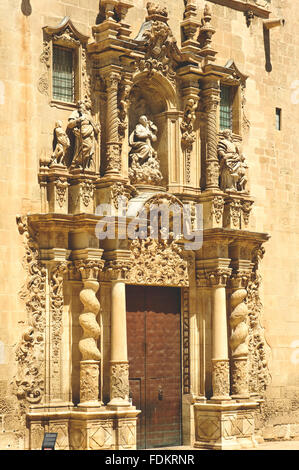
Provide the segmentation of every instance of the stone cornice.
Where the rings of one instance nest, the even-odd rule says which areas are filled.
[[[203,232],[204,243],[206,241],[224,241],[226,240],[229,244],[234,243],[240,241],[245,241],[260,245],[269,240],[270,239],[270,235],[266,233],[254,232],[242,230],[237,230],[225,228],[215,228],[211,229],[205,229]]]
[[[271,12],[267,6],[258,5],[254,0],[208,0],[212,3],[228,7],[238,11],[245,12],[245,13],[251,10],[257,17],[265,18],[269,18]]]

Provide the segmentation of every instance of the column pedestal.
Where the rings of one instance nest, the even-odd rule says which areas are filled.
[[[253,402],[239,403],[234,402],[220,403],[214,403],[209,401],[205,404],[194,404],[195,428],[195,441],[194,448],[217,450],[233,450],[257,447],[257,442],[254,435],[254,415],[259,405]]]

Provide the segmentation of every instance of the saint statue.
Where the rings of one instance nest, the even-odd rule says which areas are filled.
[[[55,147],[54,151],[52,155],[52,159],[50,165],[50,166],[55,165],[59,165],[64,166],[65,164],[65,160],[66,152],[70,145],[70,141],[65,131],[63,130],[61,121],[57,121],[55,125],[55,131],[54,129],[55,137]]]
[[[154,149],[152,144],[157,141],[157,133],[158,129],[144,114],[139,118],[139,122],[134,131],[130,134],[129,142],[131,149],[129,156],[130,160],[130,164],[129,175],[132,183],[139,183],[156,184],[161,182],[162,178],[159,162],[157,157],[157,153]]]
[[[245,187],[247,183],[246,172],[247,165],[246,164],[244,155],[240,153],[240,149],[233,140],[232,131],[228,129],[223,131],[223,132],[218,145],[218,155],[220,163],[220,187],[222,191],[245,192]]]
[[[98,124],[94,122],[93,118],[87,110],[84,102],[80,100],[77,104],[77,109],[71,115],[69,119],[68,127],[73,133],[75,137],[75,149],[73,158],[71,168],[79,168],[83,170],[88,170],[95,171],[95,162],[94,158],[95,152],[95,146],[97,138],[100,132],[100,128]]]

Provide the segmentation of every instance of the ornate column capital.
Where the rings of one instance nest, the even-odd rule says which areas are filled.
[[[109,89],[112,91],[118,91],[118,87],[121,80],[121,75],[120,71],[118,71],[111,69],[113,70],[108,70],[104,72],[103,77],[108,90]]]
[[[247,286],[250,279],[251,271],[252,270],[239,270],[237,271],[232,273],[230,280],[230,285],[233,290],[242,289],[242,288],[246,289]]]
[[[81,259],[79,260],[75,260],[74,263],[75,267],[80,274],[82,279],[82,281],[89,281],[87,280],[97,281],[99,276],[99,272],[102,271],[105,263],[104,260]]]
[[[109,261],[107,264],[106,271],[109,278],[113,281],[121,280],[125,281],[128,272],[130,268],[132,263],[130,261],[126,260],[112,260],[114,261]]]
[[[220,102],[220,90],[212,89],[214,90],[204,90],[203,93],[203,103],[205,111],[205,112],[210,113],[216,113],[218,107]]]
[[[219,267],[214,270],[206,273],[206,277],[211,287],[225,287],[231,275],[232,270],[230,268],[226,267]]]

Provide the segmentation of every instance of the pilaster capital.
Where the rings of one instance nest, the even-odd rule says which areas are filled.
[[[50,262],[50,273],[51,277],[59,279],[59,278],[62,279],[64,275],[68,273],[69,269],[70,265],[71,267],[71,262],[67,261],[56,261],[58,260]]]
[[[232,273],[230,281],[230,285],[233,290],[246,289],[251,276],[253,265],[249,259],[244,259],[232,260]]]

